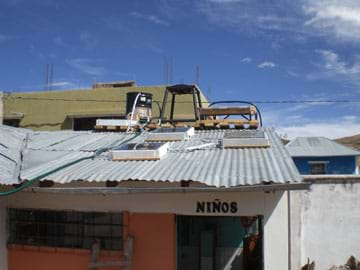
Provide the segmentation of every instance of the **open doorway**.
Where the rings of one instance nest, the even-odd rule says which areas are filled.
[[[262,216],[242,217],[225,217],[203,216],[177,216],[177,270],[263,270],[263,250],[262,245],[263,239],[262,220]]]

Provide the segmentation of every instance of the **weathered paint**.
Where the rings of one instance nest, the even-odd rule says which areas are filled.
[[[153,94],[153,117],[159,117],[159,107],[156,102],[161,105],[165,91],[165,86],[152,86],[148,87],[135,87],[107,88],[76,90],[46,91],[15,93],[7,94],[4,103],[4,115],[14,113],[23,113],[24,115],[20,122],[20,127],[29,128],[35,130],[49,130],[72,129],[72,119],[67,116],[70,115],[98,115],[115,114],[124,115],[126,106],[126,93],[132,91],[139,91]],[[190,95],[180,96],[175,100],[181,104],[175,107],[175,117],[190,118],[194,115],[193,110],[192,98]],[[167,106],[166,116],[169,112],[171,106]],[[202,95],[203,102],[206,98]],[[170,102],[170,97],[167,101]]]
[[[44,270],[52,269],[53,270],[89,270],[90,254],[89,250],[54,248],[29,246],[10,246],[8,249],[8,270],[25,270],[29,269]],[[100,261],[118,261],[122,256],[113,252],[103,252],[99,258]],[[120,267],[99,267],[98,270],[118,270]]]
[[[329,269],[333,265],[343,265],[351,255],[360,258],[360,233],[359,229],[360,219],[360,181],[350,181],[333,179],[329,180],[324,179],[314,182],[312,186],[311,191],[303,192],[301,201],[302,203],[302,237],[297,240],[302,242],[302,263],[304,264],[308,258],[315,261],[316,269]]]
[[[341,156],[337,157],[292,157],[298,169],[301,174],[306,175],[311,174],[311,164],[308,162],[321,161],[327,162],[327,170],[328,170],[327,174],[356,174],[357,170],[357,164],[355,156]]]
[[[149,194],[105,195],[71,195],[22,192],[11,197],[8,206],[12,207],[58,209],[68,209],[84,211],[126,211],[134,216],[134,220],[138,220],[135,224],[131,225],[131,217],[129,220],[129,231],[133,230],[135,241],[135,253],[136,251],[136,239],[142,239],[145,234],[149,232],[146,228],[145,220],[149,220],[149,225],[154,231],[157,239],[160,235],[160,231],[156,231],[157,228],[156,223],[155,214],[166,214],[163,218],[164,224],[171,224],[170,216],[177,215],[206,215],[229,216],[243,216],[262,215],[264,218],[264,269],[271,270],[288,269],[288,219],[287,196],[286,192],[279,191],[277,192],[244,192],[214,193],[186,193],[164,194]],[[238,212],[235,214],[230,212],[216,214],[206,213],[200,214],[196,213],[196,205],[197,201],[212,201],[216,199],[231,202],[236,201],[238,205]],[[166,228],[161,228],[167,232],[166,238],[172,238],[169,230],[170,225]],[[151,247],[152,243],[141,243],[142,247],[146,246]],[[168,247],[166,243],[162,242],[160,237],[159,240],[164,246]],[[146,239],[154,240],[151,235]],[[147,213],[152,215],[146,216],[140,216]],[[143,248],[141,252],[146,252]],[[173,262],[175,266],[175,258]]]

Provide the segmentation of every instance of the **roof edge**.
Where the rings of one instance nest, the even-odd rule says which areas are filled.
[[[292,184],[274,184],[266,185],[246,186],[228,187],[230,188],[219,187],[221,188],[213,187],[189,187],[185,188],[181,187],[152,188],[139,188],[117,187],[80,187],[58,188],[48,188],[34,187],[27,190],[28,192],[39,193],[55,193],[78,194],[120,194],[143,193],[193,193],[216,192],[238,192],[261,191],[275,191],[298,190],[308,190],[311,184],[309,183],[294,183]]]

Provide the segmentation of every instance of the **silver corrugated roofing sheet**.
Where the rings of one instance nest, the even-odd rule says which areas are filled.
[[[56,151],[95,151],[98,149],[103,148],[110,147],[122,141],[132,137],[134,135],[131,133],[103,133],[85,132],[63,131],[57,131],[55,132],[32,132],[29,136],[28,148],[37,150]]]
[[[22,129],[17,129],[1,125],[0,126],[0,183],[11,184],[18,183],[18,178],[21,162],[21,152],[25,145],[28,132]]]
[[[224,135],[224,131],[219,130],[203,131],[197,131],[194,137],[188,141],[171,143],[169,152],[164,159],[156,161],[112,161],[109,157],[109,153],[105,153],[93,159],[87,159],[47,175],[43,180],[50,180],[60,183],[66,183],[76,180],[95,181],[99,182],[108,181],[136,180],[153,181],[164,181],[175,182],[183,180],[197,181],[211,186],[226,187],[261,184],[265,182],[278,183],[292,183],[301,182],[302,178],[279,138],[273,130],[265,129],[271,144],[270,148],[228,149],[219,149],[216,145]],[[47,173],[54,168],[90,155],[96,149],[118,144],[134,135],[131,134],[109,133],[69,132],[36,132],[30,136],[29,148],[33,151],[25,158],[34,158],[40,154],[44,157],[47,151],[63,151],[64,155],[59,158],[49,158],[50,162],[25,166],[21,173],[21,179],[26,180]],[[137,143],[143,140],[145,136],[140,136],[136,138]],[[188,151],[202,145],[207,145],[198,150]],[[41,149],[41,153],[36,152]]]
[[[292,157],[315,157],[336,156],[356,156],[360,155],[360,152],[324,137],[299,137],[287,144],[286,148],[289,152]]]

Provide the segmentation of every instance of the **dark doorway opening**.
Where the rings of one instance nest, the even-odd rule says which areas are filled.
[[[73,130],[76,131],[85,131],[94,130],[96,124],[96,120],[101,118],[102,119],[122,119],[126,118],[124,116],[114,117],[104,117],[98,116],[100,117],[96,117],[78,118],[74,118],[73,121]]]
[[[4,119],[3,121],[3,125],[5,125],[15,127],[19,127],[20,121],[20,119]]]
[[[202,216],[177,216],[177,270],[263,270],[263,250],[262,246],[263,239],[262,216],[242,217],[224,217]]]

